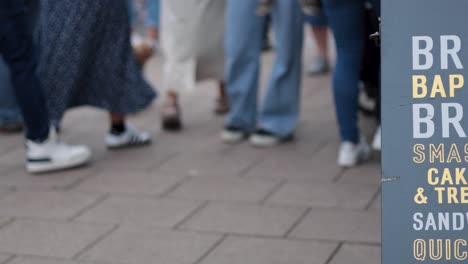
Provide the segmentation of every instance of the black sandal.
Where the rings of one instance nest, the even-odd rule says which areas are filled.
[[[162,112],[162,126],[163,130],[173,132],[180,131],[183,127],[181,119],[181,110],[177,101],[177,97],[178,96],[174,95],[169,96],[172,97],[164,106]]]

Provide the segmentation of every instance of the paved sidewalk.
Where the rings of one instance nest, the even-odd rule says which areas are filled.
[[[380,174],[377,154],[372,162],[356,169],[342,170],[335,165],[338,138],[331,98],[330,76],[314,78],[304,77],[302,118],[296,142],[267,150],[254,149],[246,143],[232,146],[221,144],[218,135],[224,119],[212,115],[215,87],[213,83],[204,83],[193,93],[182,98],[187,129],[179,134],[167,134],[160,132],[158,115],[155,108],[131,119],[134,124],[148,129],[156,135],[155,143],[147,148],[110,152],[104,148],[103,136],[107,128],[106,114],[92,109],[74,110],[66,117],[63,134],[69,142],[90,144],[95,152],[93,164],[83,169],[40,176],[28,176],[23,169],[23,143],[20,136],[0,136],[0,264],[72,264],[76,263],[103,264],[326,264],[380,264]],[[153,62],[147,69],[152,80],[158,80],[158,62]],[[372,120],[364,119],[363,124],[370,140],[373,126]],[[266,56],[265,63],[271,64],[271,56]]]

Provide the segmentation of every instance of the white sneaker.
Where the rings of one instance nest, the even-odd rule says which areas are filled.
[[[312,76],[315,75],[320,75],[328,73],[330,70],[330,68],[327,60],[323,58],[317,57],[307,68],[307,73]]]
[[[252,146],[262,148],[272,147],[284,142],[292,141],[293,139],[293,135],[288,136],[283,138],[276,135],[269,131],[262,129],[258,129],[250,138],[249,140]]]
[[[53,130],[52,129],[48,140],[42,143],[38,143],[31,141],[26,141],[27,153],[27,160],[26,167],[28,172],[33,173],[41,173],[72,168],[77,167],[86,163],[91,159],[91,150],[86,146],[74,146],[68,145],[59,141]]]
[[[360,162],[368,160],[370,157],[370,148],[365,139],[361,138],[360,142],[359,144],[355,144],[351,142],[342,142],[339,151],[338,161],[338,165],[342,167],[351,167],[355,166]]]
[[[246,137],[246,133],[236,128],[229,126],[228,126],[222,131],[221,136],[221,138],[224,143],[229,144],[234,144],[242,142]]]
[[[151,143],[151,137],[149,133],[140,131],[130,125],[126,125],[126,131],[119,135],[115,135],[110,133],[106,136],[106,144],[108,148],[113,149],[123,148],[127,147],[147,145],[147,144]]]
[[[372,147],[374,150],[381,151],[381,126],[379,126],[377,130],[373,140]]]

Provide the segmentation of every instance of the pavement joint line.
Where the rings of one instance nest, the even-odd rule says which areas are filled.
[[[335,257],[341,249],[343,246],[343,242],[340,242],[338,245],[330,255],[328,259],[326,260],[325,264],[330,264],[331,262]]]
[[[315,146],[313,151],[312,151],[310,156],[311,158],[319,153],[321,153],[319,152],[323,150],[330,144],[326,141],[324,140],[322,141],[316,145],[316,148]]]
[[[8,257],[5,261],[1,262],[0,263],[1,264],[7,264],[13,262],[13,261],[16,257],[16,255],[12,255]]]
[[[375,192],[371,199],[368,203],[364,209],[366,211],[367,211],[371,210],[372,206],[377,199],[381,192],[381,186],[379,186],[378,190]]]
[[[203,263],[201,262],[210,256],[212,252],[213,252],[227,239],[228,235],[224,234],[221,238],[216,241],[214,245],[209,248],[200,258],[196,260],[193,264],[198,264]]]
[[[311,213],[312,209],[311,208],[307,208],[303,213],[293,224],[286,232],[283,237],[283,238],[287,238],[304,219]]]
[[[150,199],[159,198],[154,196],[156,195],[154,194],[138,194],[122,192],[104,192],[96,191],[78,190],[73,190],[74,194],[75,193],[86,195],[108,195],[112,197],[132,198],[139,199],[137,198],[144,199],[142,198]]]
[[[85,207],[81,209],[76,213],[74,215],[67,219],[69,223],[74,221],[85,213],[92,209],[96,207],[103,202],[108,199],[111,195],[109,194],[103,194],[96,198],[96,200],[92,203]]]
[[[180,230],[181,226],[184,224],[201,211],[207,207],[210,203],[210,201],[206,201],[196,208],[185,217],[180,222],[176,223],[172,229],[175,230]]]
[[[381,242],[358,241],[346,240],[339,240],[316,238],[301,238],[288,236],[288,237],[272,235],[252,234],[225,232],[197,230],[185,228],[181,228],[175,231],[184,232],[188,232],[196,234],[205,235],[226,235],[229,237],[245,238],[262,239],[280,240],[285,241],[308,242],[328,243],[335,244],[344,243],[344,244],[364,246],[372,246],[381,247]]]
[[[251,206],[255,206],[280,209],[298,209],[316,211],[324,211],[339,210],[343,212],[370,212],[365,210],[362,208],[355,208],[335,206],[319,206],[317,205],[313,206],[295,205],[276,203],[267,203],[261,204],[258,202],[253,201],[231,200],[209,200],[188,198],[173,196],[158,198],[156,199],[161,200],[172,200],[177,201],[188,202],[192,201],[205,203],[208,202],[212,204],[223,205],[228,205]],[[111,195],[116,197],[143,198],[150,198],[147,196],[129,196]]]
[[[148,168],[144,170],[145,172],[150,173],[154,172],[156,170],[179,155],[180,155],[180,153],[174,152],[169,154],[166,157],[159,161],[154,164]]]
[[[101,169],[96,169],[96,171],[90,171],[84,175],[79,177],[76,180],[69,184],[63,187],[54,187],[53,189],[68,191],[73,189],[80,185],[87,180],[98,175],[102,172]]]
[[[286,179],[282,179],[279,183],[274,186],[272,190],[267,193],[264,198],[261,199],[259,203],[261,205],[265,205],[269,198],[271,197],[284,186],[287,182],[287,180]]]
[[[166,198],[173,192],[181,186],[191,180],[191,176],[187,176],[183,177],[172,185],[168,187],[168,189],[164,191],[157,195],[156,194],[156,198]]]
[[[111,235],[115,231],[119,229],[120,225],[116,224],[108,231],[103,234],[90,243],[77,253],[70,259],[75,260],[79,260],[80,257],[86,252],[91,249],[100,242]]]
[[[3,229],[8,226],[12,224],[16,219],[15,217],[7,217],[7,218],[4,222],[0,224],[0,230]]]
[[[347,171],[350,169],[342,168],[333,179],[332,182],[335,183],[336,183],[342,178],[346,171]]]
[[[80,260],[74,260],[66,258],[60,257],[43,256],[24,254],[16,254],[14,259],[25,258],[37,260],[62,263],[61,262],[72,262],[80,264],[113,264],[108,262],[98,261],[93,260],[92,262]],[[0,263],[3,264],[9,264],[7,263]]]
[[[240,171],[238,175],[241,178],[245,178],[250,171],[262,162],[264,161],[264,158],[262,157],[256,157],[251,163]]]

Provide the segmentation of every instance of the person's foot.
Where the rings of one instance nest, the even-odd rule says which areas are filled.
[[[162,126],[163,130],[167,131],[172,132],[180,131],[183,128],[181,115],[181,111],[176,94],[172,94],[167,97],[167,98],[162,111]]]
[[[330,70],[329,64],[327,60],[324,58],[318,57],[320,58],[315,59],[308,67],[307,69],[307,73],[312,76],[316,75],[320,75],[328,73]]]
[[[86,146],[76,146],[68,145],[59,141],[55,133],[51,129],[51,134],[47,140],[41,143],[30,141],[26,141],[27,153],[27,158],[26,167],[28,172],[33,173],[42,173],[73,168],[80,166],[88,162],[91,158],[91,150]]]
[[[381,126],[379,126],[376,132],[373,140],[372,147],[374,150],[381,151]]]
[[[291,141],[293,139],[293,135],[292,135],[285,137],[281,137],[276,135],[270,131],[263,129],[258,129],[250,138],[249,140],[252,145],[256,147],[272,147],[277,145],[283,142]]]
[[[342,167],[354,167],[360,162],[368,160],[370,157],[370,148],[365,139],[361,138],[360,143],[357,144],[347,141],[342,142],[340,146],[338,157],[338,165]]]
[[[125,125],[125,130],[121,133],[114,133],[110,132],[106,137],[106,144],[109,149],[117,149],[131,147],[147,145],[151,143],[151,136],[149,133],[137,130],[137,129],[129,125]]]
[[[226,126],[224,130],[222,131],[221,136],[222,141],[227,144],[234,144],[239,143],[245,139],[247,138],[248,134],[243,131],[240,129],[233,126]]]

